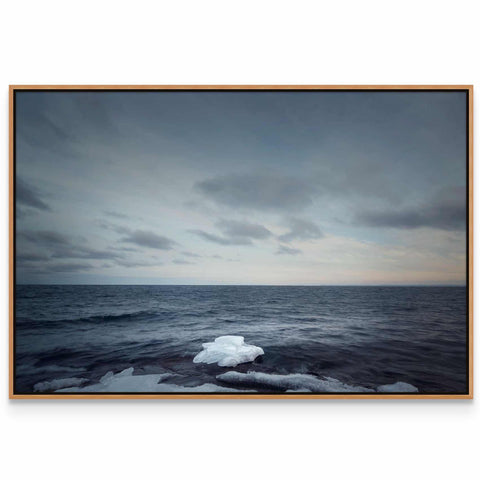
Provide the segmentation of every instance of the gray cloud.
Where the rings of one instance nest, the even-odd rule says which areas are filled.
[[[71,238],[56,231],[44,230],[39,231],[26,231],[17,233],[19,238],[27,241],[28,243],[52,251],[51,258],[67,259],[70,258],[97,259],[115,259],[120,257],[120,255],[108,250],[100,250],[81,245],[75,244]]]
[[[21,253],[16,256],[16,261],[17,265],[26,263],[31,262],[36,262],[48,260],[49,258],[47,255],[34,253]]]
[[[53,273],[74,273],[81,272],[89,270],[93,268],[91,264],[85,263],[41,263],[43,264],[35,263],[27,263],[20,266],[20,269],[29,273],[36,275],[47,275]]]
[[[159,266],[163,265],[163,262],[153,261],[132,260],[124,259],[117,259],[116,258],[115,263],[121,266],[129,268],[142,267],[148,267]]]
[[[362,212],[358,213],[355,218],[356,223],[371,227],[380,227],[406,229],[412,229],[424,227],[434,228],[444,230],[464,230],[466,226],[466,198],[465,189],[461,187],[444,189],[436,194],[428,203],[421,204],[417,207],[408,207],[401,209],[390,209]]]
[[[297,218],[292,217],[287,220],[290,230],[285,234],[278,236],[279,240],[287,243],[292,241],[296,239],[300,240],[304,240],[317,239],[322,238],[324,235],[318,226],[314,223],[308,220]]]
[[[195,183],[194,189],[216,203],[234,208],[243,208],[261,210],[284,211],[292,211],[304,208],[312,204],[316,191],[311,183],[302,179],[289,176],[258,174],[231,174],[224,176],[218,176]]]
[[[34,105],[35,101],[25,105],[25,108],[29,110],[24,123],[19,125],[18,130],[19,137],[35,148],[43,148],[49,151],[54,151],[59,145],[63,145],[67,142],[73,140],[69,132],[50,119],[44,112],[44,105],[41,105],[41,100],[38,105]],[[35,107],[39,107],[38,111]]]
[[[216,224],[217,228],[219,228],[223,235],[219,235],[196,229],[189,231],[206,240],[221,245],[251,245],[253,244],[252,240],[256,240],[265,239],[272,236],[272,233],[265,227],[263,225],[251,223],[246,221],[238,221],[221,219]]]
[[[75,245],[71,245],[67,248],[62,248],[58,249],[52,254],[52,258],[64,258],[62,259],[70,258],[89,259],[108,260],[108,259],[112,260],[120,258],[122,256],[109,250],[101,250]]]
[[[112,251],[113,250],[124,252],[138,252],[138,250],[137,248],[129,247],[112,247]]]
[[[179,253],[183,254],[182,255],[193,258],[201,258],[201,255],[196,254],[192,252],[187,251],[183,251]]]
[[[24,181],[21,178],[17,177],[15,187],[16,200],[17,204],[22,205],[33,208],[43,211],[51,211],[50,207],[42,198],[42,194],[35,188],[29,185]]]
[[[207,232],[203,231],[203,230],[194,229],[188,231],[208,241],[221,245],[251,245],[252,241],[249,238],[243,237],[230,238],[224,237]]]
[[[128,219],[129,217],[129,216],[122,213],[120,213],[113,211],[107,211],[109,210],[102,212],[107,216],[119,219]]]
[[[49,246],[63,246],[70,245],[70,239],[66,236],[57,232],[49,230],[41,230],[39,231],[30,231],[18,232],[18,236],[25,239],[31,243]]]
[[[114,264],[102,264],[102,269],[116,265],[128,268],[157,266],[163,264],[159,261],[131,259],[125,257],[124,252],[136,251],[136,249],[127,247],[104,250],[77,244],[73,238],[54,231],[28,231],[19,233],[19,238],[26,242],[29,248],[35,247],[50,254],[34,252],[30,253],[27,248],[25,253],[17,256],[17,266],[35,275],[42,275],[48,273],[70,273],[81,272],[94,267],[87,263],[64,263],[58,260],[78,259],[87,260],[111,260]],[[133,238],[141,242],[145,242],[157,249],[160,245],[165,246],[164,238],[156,235],[134,235],[139,232],[132,232]],[[21,246],[24,251],[25,246]]]
[[[123,237],[121,241],[135,244],[139,246],[156,249],[165,250],[171,250],[176,243],[172,240],[164,236],[158,235],[154,232],[142,230],[136,230],[131,232],[127,237]]]
[[[216,225],[223,233],[225,235],[231,238],[238,238],[240,237],[254,239],[264,239],[272,236],[272,233],[266,228],[263,225],[250,223],[245,221],[245,222],[230,220],[221,220],[216,223]]]
[[[23,219],[28,217],[33,213],[32,210],[28,209],[21,208],[19,205],[16,205],[16,213],[15,211],[16,216],[16,220]]]
[[[76,259],[89,260],[109,260],[114,263],[100,265],[103,269],[115,265],[128,268],[147,267],[162,265],[162,263],[155,260],[133,259],[126,257],[128,253],[138,251],[134,248],[126,247],[120,247],[105,249],[94,248],[79,242],[86,242],[81,238],[68,236],[52,230],[22,231],[17,234],[18,238],[21,242],[20,248],[24,253],[17,257],[18,265],[22,270],[34,275],[43,275],[49,273],[71,273],[80,272],[94,268],[88,263],[64,263],[60,260]],[[151,248],[166,250],[171,249],[174,242],[166,237],[160,236],[152,232],[138,230],[134,231],[118,226],[113,226],[109,224],[107,229],[130,234],[122,240]],[[38,251],[31,252],[32,247]]]
[[[174,259],[172,263],[180,265],[194,265],[195,263],[196,262],[192,262],[180,259]]]
[[[297,255],[301,253],[303,252],[299,249],[288,247],[289,246],[280,245],[276,253],[278,255]]]
[[[83,263],[55,263],[57,264],[52,264],[45,267],[46,270],[53,273],[70,273],[89,270],[93,267],[89,264]]]
[[[103,220],[97,219],[94,223],[101,228],[106,230],[113,231],[120,234],[128,234],[132,232],[132,230],[124,226],[113,223],[107,220]]]
[[[151,231],[143,230],[133,230],[127,227],[109,222],[105,220],[96,220],[95,223],[100,227],[106,230],[112,231],[116,233],[126,235],[120,239],[120,241],[134,244],[138,246],[163,250],[171,250],[176,243],[176,242],[169,238],[155,233]],[[127,251],[127,247],[122,250]],[[134,249],[130,249],[128,250],[135,251]]]

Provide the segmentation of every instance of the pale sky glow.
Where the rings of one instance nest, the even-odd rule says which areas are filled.
[[[16,173],[17,283],[229,284],[376,285],[429,284],[465,284],[466,266],[465,231],[466,203],[466,93],[456,92],[16,92]]]

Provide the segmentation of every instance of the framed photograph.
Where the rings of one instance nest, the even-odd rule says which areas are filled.
[[[10,86],[10,399],[166,398],[309,399],[336,398],[473,399],[472,268],[473,196],[472,85],[347,86],[28,86]]]

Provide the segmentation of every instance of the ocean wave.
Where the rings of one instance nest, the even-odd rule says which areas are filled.
[[[56,365],[44,365],[40,366],[28,364],[22,365],[16,365],[16,373],[27,374],[34,372],[35,374],[54,373],[80,373],[85,372],[85,368],[64,366]]]
[[[147,317],[165,313],[166,312],[161,312],[149,310],[142,310],[134,312],[106,315],[94,315],[83,317],[69,318],[50,320],[41,322],[41,328],[56,328],[59,324],[78,323],[107,322],[118,322],[134,320],[139,320]],[[18,320],[17,318],[16,327],[19,328],[30,328],[38,326],[39,322],[33,319],[26,319]]]

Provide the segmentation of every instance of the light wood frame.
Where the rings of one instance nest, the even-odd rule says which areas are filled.
[[[15,399],[297,399],[438,399],[473,399],[473,85],[10,85],[9,92],[9,261],[9,399]],[[462,90],[468,92],[468,140],[467,144],[468,168],[468,233],[467,237],[468,253],[468,372],[468,393],[464,394],[333,394],[326,393],[316,394],[205,394],[69,394],[65,395],[55,394],[15,394],[14,389],[14,242],[14,139],[14,93],[23,90],[142,90],[286,90],[318,90],[322,91],[335,90],[355,90],[359,91],[380,90]]]

